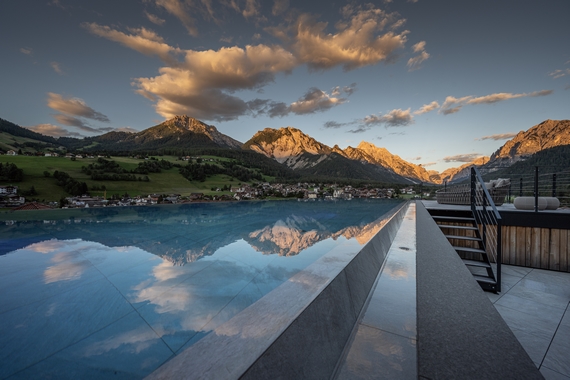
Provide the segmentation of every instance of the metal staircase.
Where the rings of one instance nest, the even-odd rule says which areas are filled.
[[[492,264],[486,251],[485,246],[475,219],[469,210],[464,212],[456,212],[455,216],[437,215],[431,215],[462,260],[471,272],[473,276],[484,290],[497,292],[497,281]],[[457,216],[459,214],[463,216]]]
[[[497,293],[501,291],[501,280],[502,240],[501,231],[502,219],[486,186],[477,168],[471,167],[470,207],[459,207],[455,209],[431,209],[430,213],[450,243],[483,289]]]

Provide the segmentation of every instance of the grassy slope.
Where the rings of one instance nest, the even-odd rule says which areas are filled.
[[[12,183],[27,191],[33,185],[38,193],[34,198],[49,201],[57,201],[62,197],[69,196],[62,188],[56,185],[56,181],[52,177],[46,178],[43,173],[48,170],[52,174],[55,170],[67,172],[72,178],[87,183],[88,187],[105,185],[107,189],[106,196],[110,197],[114,194],[121,195],[127,193],[132,196],[154,193],[164,194],[173,193],[185,195],[196,192],[219,195],[224,194],[229,194],[229,192],[212,192],[211,187],[221,187],[225,185],[236,186],[240,182],[225,175],[216,175],[203,182],[190,182],[178,173],[178,168],[174,168],[157,173],[149,173],[150,182],[126,181],[92,181],[88,175],[81,172],[81,168],[97,160],[95,159],[78,159],[74,161],[61,157],[37,157],[0,155],[0,163],[13,162],[20,168],[24,170],[24,181],[17,183]],[[111,158],[124,168],[129,170],[135,168],[141,160],[124,157],[113,157]],[[165,156],[157,158],[184,164],[186,162],[176,161],[176,157]],[[91,191],[91,195],[104,195],[104,191]],[[0,183],[0,185],[6,185],[10,183]]]

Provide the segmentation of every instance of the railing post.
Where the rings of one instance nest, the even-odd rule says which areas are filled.
[[[502,223],[501,219],[497,219],[497,231],[496,238],[497,236],[496,246],[497,260],[496,264],[497,268],[497,292],[501,292],[501,274],[502,252]]]
[[[534,186],[535,208],[535,212],[538,212],[538,166],[535,166]]]
[[[520,181],[519,197],[520,195],[522,198],[523,194],[523,179],[521,176]]]
[[[556,197],[556,181],[557,175],[555,174],[553,174],[552,192],[552,197]]]

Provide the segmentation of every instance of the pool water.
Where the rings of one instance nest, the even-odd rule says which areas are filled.
[[[340,244],[357,251],[376,234],[397,202],[388,200],[354,200],[333,202],[260,202],[214,203],[143,207],[40,211],[13,215],[19,219],[24,215],[30,220],[7,220],[0,227],[0,378],[141,378],[267,294],[301,270]]]

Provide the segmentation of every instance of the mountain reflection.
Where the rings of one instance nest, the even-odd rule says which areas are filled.
[[[0,227],[1,235],[18,237],[10,243],[10,251],[18,248],[13,245],[21,242],[22,247],[39,240],[31,247],[39,252],[52,250],[59,244],[51,239],[66,240],[79,238],[85,241],[94,241],[109,247],[134,246],[158,256],[175,265],[184,265],[212,255],[221,248],[243,239],[255,250],[265,255],[294,256],[321,241],[331,238],[336,240],[341,236],[347,239],[354,239],[360,244],[364,244],[374,236],[386,221],[382,215],[398,204],[393,201],[385,200],[353,200],[334,202],[247,202],[216,204],[193,204],[152,207],[136,207],[121,209],[98,209],[76,210],[70,215],[50,211],[44,214],[34,213],[34,217],[45,218],[41,221],[15,222]],[[58,269],[55,265],[52,270],[53,276],[57,277]],[[3,255],[9,251],[0,251]]]

